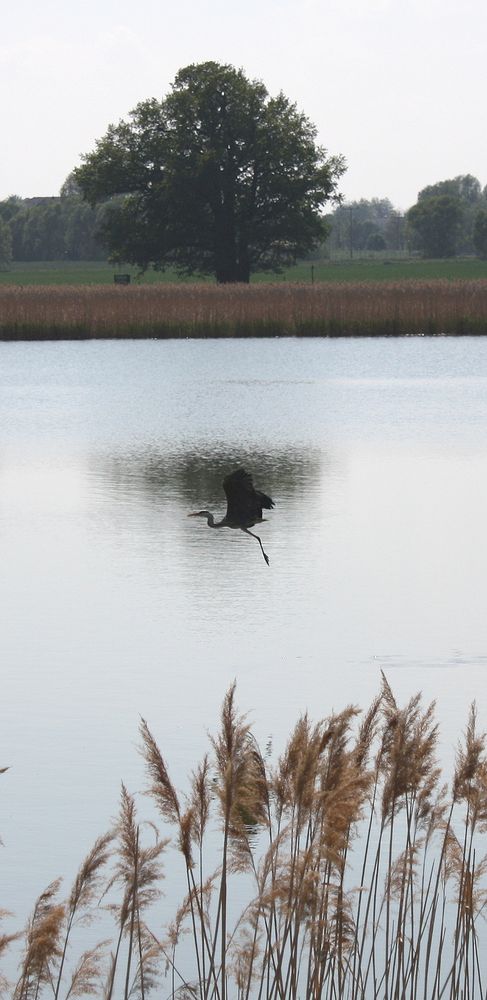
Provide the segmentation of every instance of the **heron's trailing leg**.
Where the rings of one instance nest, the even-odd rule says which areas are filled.
[[[260,537],[253,533],[247,528],[243,528],[242,530],[246,533],[258,540],[263,556],[267,564],[268,566],[269,564],[269,558],[265,552],[263,548],[263,546]]]

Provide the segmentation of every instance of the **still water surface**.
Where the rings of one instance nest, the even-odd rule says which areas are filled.
[[[137,724],[142,714],[156,735],[178,787],[206,749],[208,731],[217,730],[219,705],[232,679],[237,678],[239,706],[249,712],[260,740],[271,738],[278,754],[298,714],[307,708],[315,719],[353,702],[366,707],[379,689],[381,667],[401,703],[421,688],[426,700],[437,698],[445,765],[448,769],[472,699],[477,698],[481,728],[487,728],[487,339],[460,339],[113,342],[0,344],[0,650],[2,666],[0,764],[12,768],[1,778],[2,904],[24,918],[39,891],[59,873],[71,878],[93,841],[117,812],[121,779],[134,793],[145,785],[137,747]],[[239,532],[215,532],[185,514],[203,506],[223,514],[222,475],[242,463],[277,504],[260,531],[272,565],[266,567],[256,542]]]

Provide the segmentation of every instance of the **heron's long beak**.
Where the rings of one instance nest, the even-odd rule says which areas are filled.
[[[199,516],[199,512],[194,512],[187,514],[188,517],[192,517]]]

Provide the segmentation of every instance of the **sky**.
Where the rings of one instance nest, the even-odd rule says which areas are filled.
[[[108,125],[124,119],[140,100],[166,95],[179,68],[210,59],[242,68],[251,79],[262,79],[271,95],[282,90],[317,127],[319,142],[332,154],[344,154],[348,167],[339,188],[346,199],[389,198],[396,209],[407,210],[423,186],[468,172],[487,185],[487,134],[484,111],[487,93],[487,4],[480,0],[280,0],[126,0],[3,0],[0,41],[0,123],[3,140],[0,158],[0,200],[14,194],[23,197],[56,195],[69,172],[105,133]]]

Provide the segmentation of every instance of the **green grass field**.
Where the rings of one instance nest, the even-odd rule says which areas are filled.
[[[453,280],[487,278],[487,261],[472,258],[468,259],[434,260],[406,259],[386,260],[352,260],[325,262],[301,263],[279,275],[255,275],[252,281],[259,282],[265,281],[311,282],[313,276],[315,282],[344,282],[422,280],[441,279]],[[113,284],[114,274],[119,270],[131,274],[132,283],[154,283],[180,281],[173,271],[161,272],[148,271],[144,276],[137,277],[136,269],[129,267],[120,268],[101,262],[28,262],[24,263],[14,263],[8,271],[0,271],[0,284],[31,285]]]

